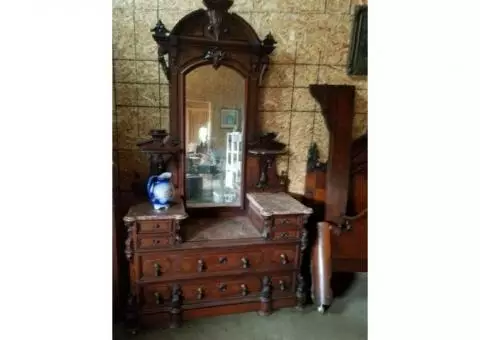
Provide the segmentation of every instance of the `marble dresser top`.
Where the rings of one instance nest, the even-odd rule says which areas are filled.
[[[129,222],[137,220],[147,220],[170,219],[184,219],[188,217],[183,202],[179,201],[171,203],[169,208],[165,210],[155,210],[150,202],[146,202],[132,206],[127,214],[123,219],[125,222]]]
[[[282,215],[297,214],[306,214],[308,215],[313,213],[312,209],[307,207],[289,195],[283,192],[275,193],[255,192],[255,193],[246,193],[247,198],[252,205],[259,211],[262,216]]]

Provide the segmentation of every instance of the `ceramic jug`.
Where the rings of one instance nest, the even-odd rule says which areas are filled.
[[[174,196],[174,189],[173,185],[171,181],[172,173],[166,172],[156,176],[151,176],[148,181],[147,186],[147,191],[149,199],[155,210],[164,209],[168,209],[169,205]]]

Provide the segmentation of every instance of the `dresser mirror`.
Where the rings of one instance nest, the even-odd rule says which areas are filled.
[[[243,120],[245,109],[245,78],[234,69],[224,66],[215,69],[210,65],[204,65],[194,69],[185,75],[185,96],[184,100],[185,110],[185,199],[187,207],[241,206],[243,194],[243,166],[245,157],[243,144],[244,136]]]

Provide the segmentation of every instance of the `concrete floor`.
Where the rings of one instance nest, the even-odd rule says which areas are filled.
[[[341,296],[336,298],[326,315],[321,315],[312,307],[308,307],[303,313],[290,309],[283,309],[267,317],[258,317],[255,312],[249,313],[207,318],[186,322],[181,329],[154,330],[139,334],[134,337],[128,335],[119,328],[115,330],[114,339],[119,340],[134,338],[140,340],[242,340],[292,340],[296,339],[307,340],[316,340],[320,339],[331,340],[360,340],[367,339],[367,274],[360,274],[353,283]]]

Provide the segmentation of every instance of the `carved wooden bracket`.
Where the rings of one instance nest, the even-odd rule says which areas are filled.
[[[181,151],[180,144],[178,141],[172,140],[166,130],[151,130],[150,134],[152,138],[146,141],[141,142],[136,145],[142,150],[140,151],[147,153],[150,158],[150,175],[148,176],[158,175],[166,171],[168,166],[168,162]]]

